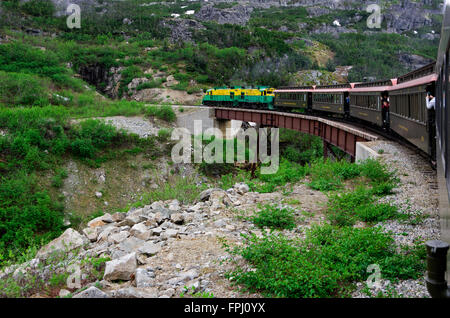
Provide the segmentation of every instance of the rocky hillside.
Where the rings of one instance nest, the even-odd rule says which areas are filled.
[[[64,62],[90,84],[109,97],[149,101],[178,101],[171,98],[162,98],[178,90],[197,95],[212,85],[233,84],[262,84],[274,86],[304,84],[310,80],[304,81],[293,75],[300,71],[336,71],[336,66],[349,68],[348,80],[360,82],[364,78],[391,78],[399,74],[425,65],[435,57],[439,37],[442,2],[434,0],[379,1],[382,17],[381,29],[367,28],[367,21],[370,15],[365,9],[373,1],[334,1],[328,0],[312,1],[193,1],[185,2],[131,0],[127,1],[71,1],[81,6],[83,21],[81,29],[70,30],[64,25],[68,1],[50,0],[12,0],[3,2],[1,14],[5,30],[20,30],[35,37],[58,39],[61,43],[73,39],[84,49],[80,53],[64,57]],[[322,78],[307,72],[313,82],[327,84],[343,80],[339,76]],[[201,95],[191,98],[187,96],[177,99],[187,103],[198,103]],[[35,39],[28,42],[40,42],[45,47],[48,42]],[[317,61],[316,56],[322,54],[326,60]],[[5,39],[14,38],[14,34],[4,34]],[[41,24],[43,15],[46,22]]]
[[[352,226],[329,226],[335,195],[312,188],[314,173],[304,182],[293,183],[269,193],[252,192],[246,183],[237,183],[228,189],[211,188],[201,192],[193,204],[183,204],[178,200],[157,201],[139,208],[133,208],[126,212],[108,213],[93,219],[79,232],[70,228],[57,238],[39,250],[34,258],[22,264],[9,267],[0,272],[0,295],[42,297],[102,298],[258,297],[276,294],[280,297],[329,297],[334,290],[333,279],[337,273],[337,279],[351,294],[338,294],[347,297],[428,297],[423,277],[424,265],[420,241],[439,238],[439,225],[436,207],[438,193],[428,184],[435,181],[435,176],[421,172],[426,165],[422,158],[391,142],[373,142],[372,148],[384,150],[381,160],[395,170],[401,181],[396,189],[386,197],[377,199],[385,214],[379,214],[374,210]],[[379,287],[370,290],[353,267],[358,266],[363,273],[366,269],[366,262],[376,261],[382,263],[383,279]],[[294,257],[296,240],[309,242],[308,249],[322,251],[314,258]],[[361,188],[353,188],[352,182],[348,182],[342,195],[348,195],[347,201],[355,200]],[[391,204],[398,206],[399,216],[388,216]],[[328,255],[326,248],[334,238],[339,243],[331,248],[333,256]],[[262,213],[280,213],[275,219]],[[401,250],[406,253],[392,254],[394,250]],[[334,257],[333,266],[329,267],[330,257]],[[330,276],[331,284],[322,283]],[[235,255],[243,245],[242,255]],[[266,232],[265,228],[271,228],[271,233]],[[351,202],[345,206],[351,210]],[[246,286],[251,290],[239,290]],[[334,255],[340,252],[338,260]],[[338,181],[327,179],[331,183]]]
[[[221,233],[233,242],[246,242],[237,236],[241,233],[258,233],[250,216],[266,211],[278,213],[287,218],[286,238],[299,238],[303,228],[308,234],[311,222],[327,220],[331,224],[313,230],[304,243],[272,240],[293,254],[292,260],[331,272],[314,272],[320,277],[328,277],[330,289],[322,290],[320,281],[312,291],[304,290],[297,277],[277,287],[258,270],[250,274],[235,273],[242,284],[253,287],[255,281],[266,282],[257,291],[288,296],[330,296],[343,274],[347,283],[361,281],[366,264],[348,255],[351,262],[331,269],[325,267],[329,250],[340,249],[345,253],[348,241],[367,247],[369,240],[387,248],[374,256],[369,248],[361,251],[388,265],[390,275],[396,275],[402,263],[402,278],[415,280],[422,275],[422,249],[412,250],[405,255],[396,255],[392,244],[400,240],[377,233],[372,222],[401,219],[402,207],[379,201],[374,193],[391,194],[395,179],[378,165],[378,188],[372,189],[374,182],[356,192],[355,185],[367,179],[367,169],[345,163],[322,163],[322,141],[288,131],[281,133],[282,158],[280,172],[274,176],[254,176],[244,167],[229,165],[176,165],[169,158],[173,143],[169,138],[178,118],[191,124],[196,117],[185,107],[172,108],[170,104],[199,105],[205,89],[218,85],[306,85],[391,78],[427,63],[435,57],[440,31],[440,1],[381,1],[383,20],[380,29],[368,29],[366,22],[370,14],[365,9],[369,1],[221,1],[71,0],[81,6],[81,28],[69,29],[66,23],[66,0],[6,0],[0,2],[0,268],[5,269],[0,280],[0,296],[52,296],[72,294],[111,296],[180,296],[186,283],[197,292],[224,296],[237,295],[223,275],[225,270],[216,264],[233,253],[220,238]],[[339,198],[349,196],[356,202],[369,202],[349,215],[335,216],[332,208],[302,211],[295,202],[306,206],[315,200],[325,204],[325,192],[346,191],[336,195],[330,204],[340,204]],[[310,256],[323,262],[318,266],[303,257],[313,250],[304,247],[328,237],[331,232],[342,238],[320,246],[320,254]],[[82,268],[81,288],[65,286],[68,262]],[[434,226],[434,221],[422,222],[425,216],[406,213],[410,230],[415,233],[414,225]],[[271,271],[278,277],[292,266],[278,267],[279,259],[273,259]],[[186,249],[204,260],[200,267],[186,258]],[[210,198],[199,199],[199,193],[209,187],[219,187],[224,190],[210,190]],[[249,215],[239,214],[247,202],[253,204]],[[278,205],[266,208],[257,204],[276,199]],[[64,252],[55,258],[48,255],[53,248]],[[349,274],[348,266],[358,266],[357,275]],[[68,239],[70,252],[61,244]],[[347,181],[348,175],[360,179]],[[99,118],[113,120],[111,125]],[[198,251],[208,249],[209,256]],[[396,230],[405,228],[395,223]]]

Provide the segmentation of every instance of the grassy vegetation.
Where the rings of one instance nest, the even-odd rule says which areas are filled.
[[[399,52],[417,54],[432,59],[436,59],[437,48],[438,42],[425,40],[414,37],[407,37],[397,34],[388,34],[384,33],[368,35],[361,34],[345,33],[336,38],[326,34],[316,35],[315,39],[325,44],[330,47],[332,51],[336,53],[335,59],[335,63],[339,65],[353,65],[354,67],[350,70],[348,78],[350,82],[356,82],[361,81],[367,76],[372,76],[378,79],[394,78],[407,71],[398,59]]]
[[[425,251],[421,242],[417,241],[415,247],[403,246],[398,249],[391,234],[382,232],[381,228],[372,225],[391,219],[411,219],[393,204],[377,202],[379,197],[390,193],[397,185],[398,181],[394,173],[378,161],[370,159],[358,164],[343,161],[315,160],[309,165],[294,164],[284,159],[277,174],[266,178],[264,186],[283,186],[293,180],[297,181],[307,176],[311,181],[307,184],[313,188],[328,193],[329,198],[325,215],[328,222],[321,225],[315,225],[307,231],[304,239],[290,239],[279,233],[263,234],[263,238],[252,235],[243,235],[245,239],[244,244],[231,247],[225,242],[224,246],[231,255],[236,257],[234,269],[226,275],[233,283],[244,291],[257,292],[269,297],[348,297],[354,286],[354,282],[366,280],[369,275],[366,268],[371,264],[377,264],[381,267],[382,278],[394,281],[401,279],[416,279],[422,275],[425,268]],[[295,212],[290,209],[282,209],[275,205],[265,205],[250,219],[257,227],[272,229],[295,229]],[[365,222],[365,227],[353,227],[357,221]],[[245,180],[246,174],[238,174],[239,178]],[[238,260],[240,256],[245,260],[246,266]],[[246,180],[252,186],[254,181]],[[291,166],[295,165],[295,169],[289,170]],[[289,202],[296,204],[296,199]],[[258,192],[262,189],[252,188]],[[350,184],[345,183],[352,180]]]
[[[242,246],[233,248],[227,245],[224,247],[234,256],[242,256],[246,262],[250,265],[250,269],[245,270],[238,266],[226,276],[236,285],[240,286],[244,291],[257,292],[269,297],[345,297],[351,289],[352,282],[366,280],[369,274],[365,271],[370,264],[380,264],[383,278],[393,280],[421,277],[424,269],[424,260],[425,252],[423,246],[396,252],[396,247],[393,239],[389,234],[383,233],[377,228],[366,228],[338,227],[330,225],[322,226],[314,226],[307,231],[305,240],[292,240],[280,234],[265,234],[261,239],[254,235],[244,236],[247,242]]]
[[[135,203],[131,206],[140,207],[153,203],[151,202],[160,201],[175,199],[178,199],[180,203],[185,204],[189,204],[194,202],[198,197],[201,191],[205,190],[205,186],[201,187],[197,186],[192,179],[186,178],[182,178],[174,175],[171,179],[166,182],[161,182],[158,189],[152,191],[144,194],[142,200]]]
[[[295,215],[293,210],[289,208],[280,208],[276,205],[271,205],[266,205],[251,218],[251,221],[257,226],[261,228],[267,227],[273,230],[276,229],[292,229],[296,226],[295,221]]]
[[[156,117],[164,120],[168,122],[174,122],[176,119],[176,115],[171,106],[167,105],[157,106],[159,105],[150,105],[145,109],[145,113],[150,116]]]
[[[118,130],[99,120],[88,119],[77,124],[70,124],[68,120],[70,113],[65,107],[45,106],[47,107],[13,108],[0,108],[0,126],[8,131],[7,136],[0,136],[0,169],[1,173],[0,192],[0,262],[17,258],[30,246],[43,243],[59,235],[64,228],[64,207],[63,202],[50,196],[49,190],[40,186],[36,175],[46,171],[56,171],[50,184],[54,187],[59,188],[67,174],[61,167],[68,158],[73,158],[96,168],[108,160],[127,155],[127,149],[135,149],[139,147],[157,157],[163,154],[164,149],[159,149],[156,140],[150,138],[145,140]]]

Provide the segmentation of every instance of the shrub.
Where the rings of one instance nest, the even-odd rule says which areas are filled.
[[[170,138],[172,131],[170,129],[166,129],[162,128],[163,129],[159,129],[158,134],[158,139],[163,142],[168,141]]]
[[[356,212],[357,217],[361,220],[365,222],[378,222],[390,219],[398,216],[398,208],[395,206],[388,203],[381,203],[379,204],[373,204],[363,205],[357,208],[355,212]]]
[[[47,88],[43,84],[45,81],[36,76],[18,73],[7,73],[0,70],[0,102],[9,105],[21,105],[32,106],[30,105],[43,106],[48,104],[47,93],[46,95]]]
[[[49,0],[30,0],[22,5],[22,8],[25,12],[34,16],[43,16],[50,17],[54,15],[55,9],[54,4]]]
[[[328,207],[327,212],[327,217],[333,224],[341,226],[346,226],[353,225],[356,220],[356,210],[373,202],[372,194],[369,190],[363,187],[359,187],[353,191],[350,191],[342,193],[338,193],[329,195]]]
[[[257,191],[262,193],[267,192],[273,192],[277,186],[282,186],[289,182],[296,182],[304,178],[307,173],[308,169],[305,167],[282,158],[279,164],[279,168],[277,172],[273,174],[264,174],[258,173],[258,180],[264,184],[253,183],[249,183],[249,185],[253,191]]]
[[[383,195],[390,194],[397,185],[399,180],[395,175],[395,171],[389,171],[388,167],[382,164],[378,161],[373,159],[369,159],[360,164],[361,175],[369,179],[375,195]]]
[[[147,115],[156,117],[164,120],[168,122],[174,122],[176,119],[176,115],[171,106],[167,105],[159,106],[152,105],[148,107],[145,109]]]
[[[96,151],[95,147],[93,145],[91,140],[87,139],[83,139],[77,138],[71,144],[71,152],[76,156],[83,158],[94,158]]]
[[[259,292],[266,296],[273,297],[333,297],[345,295],[350,288],[352,282],[366,280],[369,275],[366,271],[369,264],[380,264],[382,277],[386,279],[409,278],[414,279],[423,275],[424,265],[424,256],[423,251],[419,252],[414,248],[406,248],[400,253],[396,253],[396,248],[393,238],[377,228],[356,228],[346,227],[342,228],[329,225],[314,226],[306,232],[305,240],[291,240],[280,234],[264,234],[260,239],[255,235],[243,236],[246,240],[244,246],[232,248],[225,246],[232,255],[241,256],[249,263],[251,269],[246,269],[238,267],[227,274],[234,284],[238,284],[246,290],[253,292]]]
[[[0,176],[0,256],[3,255],[0,259],[0,267],[2,262],[8,259],[14,259],[20,256],[20,252],[34,243],[40,244],[49,240],[57,236],[63,228],[63,215],[61,206],[52,200],[46,191],[40,191],[36,179],[23,173],[19,173],[8,177]]]
[[[256,215],[251,218],[252,222],[257,226],[261,228],[267,227],[271,229],[279,229],[277,230],[286,229],[291,229],[295,228],[295,219],[294,210],[287,208],[280,208],[276,205],[265,205]]]
[[[341,226],[350,226],[354,224],[356,220],[373,223],[383,221],[394,218],[401,217],[397,207],[388,203],[374,203],[373,190],[363,187],[359,187],[352,191],[341,193],[330,194],[329,199],[327,213],[327,217],[333,224]]]
[[[64,180],[64,179],[68,177],[67,171],[64,169],[58,169],[55,175],[52,179],[52,186],[56,188],[61,188],[63,184]]]

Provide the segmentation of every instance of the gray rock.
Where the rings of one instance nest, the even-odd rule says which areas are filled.
[[[92,228],[88,227],[88,228],[83,229],[83,233],[91,242],[95,242],[96,241],[98,236],[97,229],[98,228]]]
[[[161,234],[163,231],[164,230],[160,227],[156,227],[158,228],[154,228],[153,231],[152,229],[153,235],[157,236],[161,235]]]
[[[216,191],[225,192],[225,191],[219,188],[210,188],[212,189],[208,189],[201,192],[199,196],[199,200],[202,201],[207,201],[209,200],[212,193]]]
[[[123,288],[112,292],[112,297],[117,298],[157,298],[158,296],[156,289],[150,289],[148,288],[144,289],[140,289],[132,287],[127,287],[129,288]]]
[[[167,229],[164,234],[165,234],[165,236],[169,238],[173,238],[177,236],[178,232],[178,230],[174,229]]]
[[[178,224],[183,224],[184,220],[184,218],[183,214],[179,213],[176,213],[172,214],[170,218],[173,223]]]
[[[126,214],[121,212],[117,212],[112,215],[112,216],[113,221],[115,222],[119,222],[125,219],[126,215]]]
[[[59,297],[62,298],[63,298],[71,294],[71,292],[65,289],[61,289],[59,293]]]
[[[117,248],[127,253],[129,253],[136,252],[139,247],[145,244],[145,241],[135,237],[134,236],[130,236],[119,244],[118,246],[117,244]]]
[[[242,195],[250,191],[249,186],[247,184],[243,183],[236,183],[234,186],[234,187],[238,193]]]
[[[87,289],[73,296],[72,298],[108,298],[108,295],[104,292],[97,288],[93,286],[92,286]]]
[[[136,271],[135,280],[136,278],[136,287],[141,288],[153,287],[155,284],[154,278],[155,276],[153,272],[147,270],[142,268],[138,268]]]
[[[253,8],[245,5],[236,5],[230,8],[224,9],[219,9],[211,5],[204,5],[195,15],[196,18],[201,21],[213,21],[219,24],[231,24],[246,25],[250,18]]]
[[[188,42],[192,41],[192,32],[196,30],[204,30],[205,28],[201,23],[195,20],[191,19],[164,19],[159,25],[170,30],[170,41],[174,43],[179,42]]]
[[[132,279],[133,275],[135,274],[137,265],[136,258],[136,253],[130,253],[116,260],[113,260],[106,262],[106,266],[104,275],[103,279],[111,281],[116,280],[128,280]]]
[[[172,201],[169,205],[169,210],[177,212],[178,211],[181,209],[180,204],[180,202],[176,199]]]
[[[140,253],[145,254],[151,256],[156,255],[161,250],[161,246],[159,244],[155,244],[151,242],[146,242],[143,246],[139,247],[138,250]]]
[[[418,55],[412,54],[408,54],[404,53],[399,55],[399,61],[409,70],[414,70],[422,67],[432,62],[432,60]]]
[[[36,257],[40,259],[45,259],[54,253],[65,253],[74,249],[81,247],[85,244],[89,243],[88,239],[73,229],[69,228],[59,237],[49,243],[40,249],[37,254]]]
[[[120,231],[122,232],[111,234],[108,238],[108,242],[110,242],[116,244],[123,242],[125,239],[129,237],[130,233],[126,231]]]
[[[133,226],[130,231],[131,235],[133,235],[136,237],[145,241],[149,239],[152,235],[152,230],[147,227],[144,223],[138,223]]]
[[[120,231],[121,230],[113,225],[109,225],[100,229],[99,232],[97,240],[99,242],[107,241],[109,236],[114,233],[116,233]]]
[[[214,224],[215,227],[223,228],[224,227],[227,225],[226,221],[223,219],[221,219],[214,222]]]

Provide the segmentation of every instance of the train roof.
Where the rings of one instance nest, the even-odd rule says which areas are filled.
[[[437,80],[437,76],[434,71],[436,62],[433,62],[418,69],[403,75],[397,78],[370,82],[350,83],[345,83],[333,85],[307,86],[289,87],[287,86],[278,88],[273,92],[278,93],[282,92],[287,93],[324,92],[336,93],[343,92],[376,92],[391,91],[422,85],[433,82]]]
[[[408,73],[398,77],[397,80],[398,84],[418,79],[418,78],[422,78],[435,73],[434,70],[436,63],[437,62],[433,62],[431,63],[426,65],[420,68]]]

